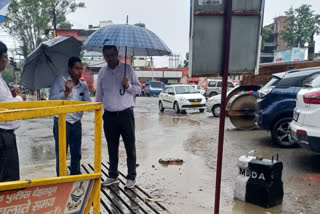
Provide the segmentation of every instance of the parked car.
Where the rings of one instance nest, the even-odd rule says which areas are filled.
[[[304,69],[298,70],[293,70],[286,72],[282,73],[274,74],[272,78],[263,88],[258,91],[259,97],[257,101],[259,109],[257,117],[257,122],[260,128],[270,131],[273,141],[277,144],[284,147],[289,147],[294,146],[295,143],[290,139],[289,132],[289,125],[293,118],[293,111],[296,105],[296,98],[298,91],[302,88],[305,83],[306,79],[316,74],[320,74],[320,67],[315,67],[313,68]]]
[[[178,113],[182,111],[185,111],[189,109],[196,109],[200,111],[200,112],[204,112],[206,103],[206,98],[202,95],[197,91],[196,91],[194,87],[190,85],[170,85],[172,86],[168,86],[160,93],[159,98],[159,109],[162,113],[165,109],[174,109],[175,112]]]
[[[144,90],[144,95],[150,96],[159,95],[161,92],[164,86],[164,83],[160,81],[150,81],[146,82]]]
[[[222,84],[222,79],[209,79],[208,78],[207,83],[205,90],[206,90],[205,95],[207,97],[211,97],[216,95],[221,94]],[[236,85],[230,80],[228,80],[228,91],[236,87]]]
[[[197,91],[201,94],[204,95],[205,94],[205,90],[202,86],[198,85],[192,85],[196,90]]]
[[[293,141],[299,144],[299,145],[312,151],[320,153],[320,120],[319,122],[320,114],[320,73],[312,76],[306,81],[304,86],[297,95],[296,107],[293,116],[293,120],[290,124],[291,137]]]
[[[206,111],[212,113],[213,116],[216,117],[220,117],[221,98],[221,94],[208,98],[208,99],[206,103]],[[242,91],[231,97],[227,105],[227,109],[231,104],[234,99],[239,95],[245,93],[255,93],[257,92],[249,91]],[[227,92],[227,96],[234,90],[238,87],[235,87],[234,89]]]
[[[206,110],[207,112],[211,112],[214,117],[219,117],[220,115],[221,99],[221,95],[216,95],[211,97],[207,100],[206,105]]]

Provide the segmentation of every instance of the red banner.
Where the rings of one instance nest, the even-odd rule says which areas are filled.
[[[58,184],[28,188],[21,190],[17,190],[2,192],[0,194],[0,214],[26,214],[30,213],[37,214],[79,214],[83,213],[87,203],[88,197],[90,196],[94,181],[95,180],[86,180],[80,181]]]

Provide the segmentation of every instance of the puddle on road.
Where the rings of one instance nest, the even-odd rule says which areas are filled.
[[[39,163],[45,161],[51,160],[55,160],[55,149],[54,145],[48,144],[42,144],[38,145],[32,145],[31,148],[31,154],[32,162]]]
[[[294,214],[291,212],[287,212],[282,210],[280,205],[273,208],[266,209],[261,207],[256,206],[252,204],[244,202],[238,200],[234,200],[233,205],[231,208],[222,208],[222,212],[221,213],[243,214]]]
[[[175,128],[179,132],[179,128],[186,127],[190,128],[194,127],[198,127],[200,124],[200,122],[188,119],[188,118],[183,115],[179,116],[175,115],[173,117],[165,113],[160,113],[156,115],[153,115],[151,118],[148,114],[147,119],[144,115],[140,115],[134,119],[136,119],[136,129],[137,131],[141,131],[149,129],[156,129],[160,130],[166,128]],[[152,132],[149,133],[152,134]]]

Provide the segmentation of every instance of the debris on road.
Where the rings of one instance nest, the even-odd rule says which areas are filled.
[[[183,160],[183,159],[174,158],[170,158],[164,159],[160,158],[159,161],[160,164],[165,165],[182,165],[184,161]]]

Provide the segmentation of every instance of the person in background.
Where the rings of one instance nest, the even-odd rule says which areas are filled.
[[[20,180],[19,162],[18,152],[17,148],[15,131],[20,125],[20,121],[9,121],[7,122],[0,122],[0,182]],[[8,62],[8,58],[7,49],[6,45],[0,41],[0,102],[11,102],[26,101],[26,95],[22,93],[19,89],[15,88],[10,89],[5,81],[2,76],[2,72],[4,71],[6,67]]]
[[[83,70],[83,66],[80,58],[76,57],[71,57],[68,62],[68,74],[58,76],[52,86],[50,90],[49,100],[62,100],[85,101],[91,101],[87,84],[80,80]],[[81,150],[82,128],[81,119],[83,115],[83,112],[77,112],[73,113],[66,114],[66,126],[67,148],[70,147],[71,161],[70,173],[73,175],[81,174],[80,170]],[[57,176],[59,176],[59,146],[58,137],[59,139],[58,130],[58,118],[56,115],[54,118],[54,123],[53,132],[55,141],[56,161],[56,168]]]

